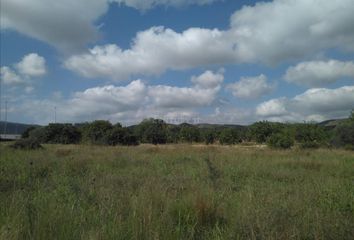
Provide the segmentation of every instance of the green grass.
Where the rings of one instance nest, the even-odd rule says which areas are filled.
[[[13,150],[2,143],[0,150],[0,239],[163,239],[345,239],[354,239],[354,153],[349,151],[320,149],[307,151],[301,150],[278,151],[265,148],[249,147],[196,146],[182,145],[122,147],[75,146],[45,145],[45,150],[29,151]]]

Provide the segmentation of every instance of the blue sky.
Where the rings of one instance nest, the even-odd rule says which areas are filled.
[[[324,0],[285,0],[263,1],[229,0],[76,0],[1,0],[1,121],[5,118],[5,102],[8,103],[8,120],[17,122],[47,124],[54,121],[54,107],[59,122],[78,122],[103,119],[130,125],[149,117],[158,117],[170,122],[187,121],[246,124],[261,120],[291,122],[314,121],[347,117],[354,106],[354,14],[353,0],[328,1]]]

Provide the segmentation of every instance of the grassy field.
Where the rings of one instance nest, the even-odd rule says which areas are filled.
[[[231,147],[216,146],[182,145],[117,147],[45,145],[45,150],[29,151],[13,150],[2,144],[0,150],[0,239],[151,239],[339,239],[354,239],[354,152],[338,150],[299,150],[277,151],[264,148],[235,146]]]

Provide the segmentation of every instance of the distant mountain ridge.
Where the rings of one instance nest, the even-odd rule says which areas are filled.
[[[15,135],[19,134],[19,135],[23,133],[24,131],[30,127],[35,127],[40,125],[31,124],[27,124],[11,122],[0,121],[0,134],[5,134],[5,125],[6,127],[6,134],[15,134]]]

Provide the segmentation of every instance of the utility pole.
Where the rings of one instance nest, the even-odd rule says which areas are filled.
[[[56,123],[56,105],[54,108],[54,123]]]

